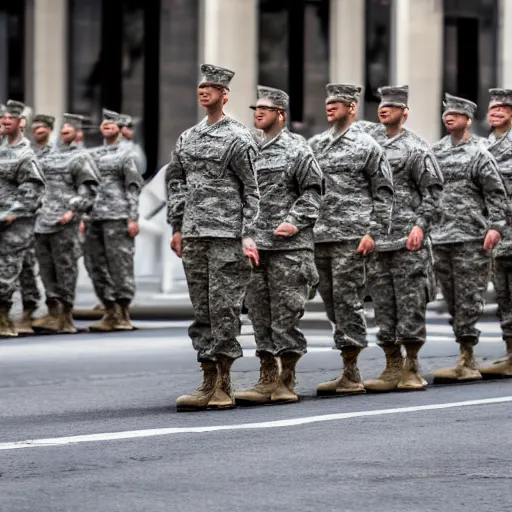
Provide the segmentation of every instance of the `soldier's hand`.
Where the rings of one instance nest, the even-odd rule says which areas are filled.
[[[81,221],[79,226],[79,230],[80,234],[84,235],[86,230],[85,225],[86,224],[82,221]]]
[[[137,222],[135,221],[130,221],[128,222],[128,226],[127,228],[129,236],[133,238],[137,236],[139,233],[139,226]]]
[[[177,232],[173,234],[171,241],[170,246],[173,252],[180,258],[182,257],[182,236],[181,232]]]
[[[424,236],[422,228],[418,226],[414,226],[409,236],[406,244],[406,248],[411,251],[418,251],[421,247],[423,240]]]
[[[61,224],[67,224],[72,220],[74,216],[74,212],[70,210],[63,215],[63,216],[59,218],[58,222]]]
[[[250,238],[244,238],[242,242],[244,253],[250,260],[255,266],[259,266],[260,262],[258,250],[254,241]]]
[[[485,238],[483,247],[484,251],[488,251],[494,249],[501,239],[501,234],[497,231],[492,229],[487,232],[487,233]]]
[[[365,235],[362,239],[356,252],[359,254],[363,254],[365,256],[369,254],[373,251],[375,246],[375,242],[371,236],[369,235]]]
[[[299,230],[294,224],[283,222],[278,227],[273,233],[274,235],[278,236],[282,236],[286,237],[295,235]]]
[[[9,225],[17,219],[17,217],[15,216],[7,216],[6,221],[7,225]]]

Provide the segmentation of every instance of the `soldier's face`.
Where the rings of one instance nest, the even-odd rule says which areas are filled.
[[[255,128],[260,129],[265,131],[270,129],[277,124],[279,120],[282,119],[283,114],[280,113],[279,109],[275,108],[269,100],[265,99],[261,99],[257,102],[254,114],[254,124]]]
[[[15,117],[10,114],[4,114],[1,120],[4,135],[12,135],[17,133],[20,129],[21,118]]]
[[[332,124],[340,121],[344,121],[348,118],[351,113],[351,106],[340,102],[330,103],[326,105],[326,113],[327,121]]]
[[[46,125],[41,123],[37,123],[32,126],[32,131],[34,139],[37,143],[41,143],[47,140],[50,136],[52,130]]]
[[[463,131],[469,128],[470,124],[470,119],[466,116],[461,114],[453,113],[449,113],[443,116],[443,121],[445,126],[449,133],[460,131]]]
[[[220,87],[213,86],[205,84],[200,84],[198,87],[198,99],[201,106],[207,108],[216,105],[220,102],[222,102],[225,94],[224,90]]]
[[[508,124],[512,121],[512,108],[507,106],[500,105],[489,108],[488,113],[488,121],[490,125],[494,128],[499,128]]]
[[[387,125],[392,126],[397,124],[401,122],[404,117],[405,113],[405,109],[399,107],[389,106],[384,106],[378,109],[378,114],[379,120],[383,125]]]
[[[77,130],[72,126],[69,124],[64,124],[61,130],[60,136],[63,143],[68,144],[72,143],[76,138],[77,134]]]
[[[106,120],[108,121],[103,121],[103,122],[100,127],[101,132],[104,137],[106,138],[110,138],[115,137],[119,134],[120,130],[119,126],[115,122]]]
[[[125,126],[121,129],[122,136],[129,140],[132,140],[133,138],[133,129],[129,127]]]

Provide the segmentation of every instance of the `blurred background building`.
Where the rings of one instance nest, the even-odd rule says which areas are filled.
[[[138,135],[147,153],[150,171],[163,166],[179,134],[201,117],[195,98],[199,64],[206,61],[236,70],[227,111],[242,122],[251,124],[250,105],[258,83],[287,90],[291,97],[290,119],[292,128],[308,136],[324,129],[324,85],[329,82],[357,83],[365,86],[361,117],[376,120],[377,88],[386,84],[410,84],[410,114],[408,126],[432,142],[441,136],[442,95],[444,91],[471,99],[480,105],[473,129],[484,135],[487,130],[485,116],[490,86],[512,86],[512,29],[512,0],[8,0],[0,0],[0,100],[19,99],[34,107],[35,111],[60,116],[65,110],[89,115],[98,125],[102,106],[141,118]],[[179,265],[169,253],[164,211],[143,223],[143,233],[138,241],[137,274],[158,280],[166,292],[183,276]],[[147,217],[164,196],[163,179],[156,179],[146,187],[142,198],[143,216]],[[89,144],[99,143],[98,132],[89,135]]]

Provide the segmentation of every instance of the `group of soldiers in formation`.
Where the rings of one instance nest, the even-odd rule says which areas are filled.
[[[134,252],[134,238],[138,233],[138,205],[145,163],[143,153],[133,141],[133,121],[130,117],[105,109],[101,126],[104,144],[91,150],[84,147],[84,116],[64,114],[57,143],[50,142],[56,118],[42,114],[35,115],[31,124],[35,148],[23,134],[30,124],[27,120],[30,110],[21,102],[10,100],[1,109],[0,152],[0,337],[12,337],[33,332],[52,333],[77,333],[72,317],[78,273],[77,261],[81,255],[104,310],[103,319],[89,328],[98,331],[133,330],[128,310],[135,291],[133,260]],[[36,261],[44,287],[48,312],[43,318],[33,319],[40,297],[37,282]],[[23,304],[23,317],[15,322],[9,317],[15,290],[20,288]]]
[[[197,97],[208,116],[180,136],[166,170],[168,221],[173,231],[171,249],[182,259],[195,316],[189,331],[203,374],[203,384],[194,392],[177,398],[177,410],[220,409],[238,405],[296,402],[295,379],[297,361],[307,352],[307,339],[298,327],[307,301],[318,289],[333,327],[335,347],[341,352],[343,367],[340,377],[317,386],[318,395],[348,395],[357,393],[425,390],[427,383],[420,374],[418,354],[426,340],[426,307],[440,287],[446,301],[460,355],[454,367],[434,371],[434,378],[446,382],[467,382],[489,376],[512,376],[512,232],[508,191],[512,191],[512,90],[491,88],[488,118],[493,130],[487,140],[469,131],[477,106],[472,101],[446,94],[442,119],[449,134],[432,146],[404,127],[408,114],[408,86],[380,87],[379,123],[356,121],[361,86],[346,84],[326,85],[326,115],[331,128],[307,141],[286,128],[289,95],[278,89],[258,86],[253,131],[223,113],[234,71],[211,65],[202,65]],[[491,271],[493,271],[507,356],[486,367],[478,367],[474,353],[480,333],[475,326],[481,314]],[[244,303],[253,325],[261,376],[252,389],[232,392],[230,367],[243,353],[239,343],[240,313]],[[377,340],[385,355],[385,368],[377,378],[363,381],[358,368],[358,356],[368,343],[363,301],[366,294],[372,297],[378,331]]]
[[[508,191],[512,190],[512,90],[491,88],[488,118],[493,130],[488,140],[469,133],[477,106],[469,100],[445,94],[443,121],[449,134],[432,146],[404,127],[408,114],[408,86],[382,86],[377,123],[356,120],[361,86],[345,84],[326,85],[326,115],[331,128],[307,141],[286,129],[289,96],[281,90],[259,86],[254,106],[254,131],[223,113],[234,71],[204,64],[197,97],[208,116],[180,136],[165,171],[168,197],[168,221],[173,231],[171,247],[183,263],[195,315],[189,331],[203,374],[203,383],[195,392],[177,398],[178,411],[233,407],[237,404],[296,402],[295,379],[297,361],[307,352],[307,339],[298,327],[307,301],[318,289],[332,325],[335,346],[341,353],[343,367],[340,377],[317,386],[319,396],[426,389],[427,383],[420,374],[418,354],[426,339],[426,308],[439,285],[447,304],[460,355],[454,367],[433,372],[436,379],[453,382],[479,380],[486,376],[512,376],[512,229]],[[31,331],[76,333],[72,315],[77,277],[77,261],[81,253],[105,314],[91,329],[98,331],[131,330],[129,307],[135,291],[133,259],[144,158],[139,147],[129,140],[132,126],[131,118],[105,109],[101,128],[105,144],[92,150],[84,148],[83,116],[65,114],[57,144],[49,143],[55,119],[46,115],[35,115],[32,126],[36,151],[24,136],[24,104],[10,99],[2,110],[0,154],[0,338]],[[473,353],[480,336],[477,326],[492,269],[507,356],[487,367],[478,367]],[[233,393],[231,382],[231,364],[243,354],[237,338],[241,329],[240,313],[245,303],[253,326],[260,365],[260,378],[253,388]],[[358,368],[358,356],[368,343],[363,301],[366,294],[372,297],[378,331],[377,340],[385,355],[385,369],[376,379],[363,381]],[[34,320],[32,316],[39,300],[32,270],[37,259],[49,314]],[[9,315],[15,289],[22,289],[24,316],[14,324]]]

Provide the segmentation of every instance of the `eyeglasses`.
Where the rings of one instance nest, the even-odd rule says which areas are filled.
[[[252,110],[259,111],[257,110],[265,111],[280,112],[284,112],[284,110],[276,107],[262,106],[255,106],[250,108],[254,109]]]

